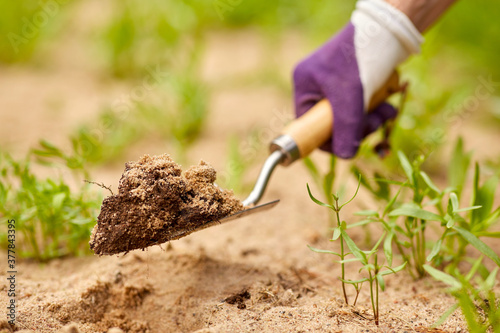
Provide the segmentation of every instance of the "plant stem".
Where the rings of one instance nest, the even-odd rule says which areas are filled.
[[[356,288],[356,294],[355,299],[353,305],[354,306],[356,305],[359,294],[360,294],[361,288]]]
[[[426,259],[425,251],[426,249],[426,240],[425,236],[426,222],[425,220],[420,220],[421,243],[420,256],[421,260],[420,261],[420,265],[421,269],[425,275],[425,271],[423,268],[424,263],[425,265]]]
[[[347,305],[348,304],[349,304],[347,295],[344,280],[345,282],[345,265],[343,261],[345,256],[344,253],[344,240],[342,234],[340,236],[341,255],[341,259],[342,263],[341,262],[342,287],[344,299]],[[335,200],[335,209],[337,220],[337,224],[339,228],[341,227],[341,223],[339,211],[340,211],[338,203],[338,197],[336,197]]]
[[[377,278],[378,272],[379,274],[378,258],[376,252],[374,255],[375,276],[375,288],[376,294],[375,301],[376,311],[375,322],[378,327],[379,324],[379,281]]]
[[[370,295],[372,307],[376,324],[378,325],[378,317],[377,310],[375,306],[374,299],[373,286],[373,282],[374,278],[373,277],[371,271],[369,271],[369,275],[370,291]]]
[[[375,279],[376,295],[375,303],[376,307],[376,313],[375,322],[378,327],[379,323],[379,284],[377,279]]]
[[[410,259],[406,254],[403,249],[401,245],[398,241],[396,234],[394,237],[395,241],[397,247],[399,252],[403,258],[403,261],[409,263],[410,263]],[[408,271],[410,274],[413,280],[417,279],[414,273],[411,269],[411,267],[412,266],[408,265]]]

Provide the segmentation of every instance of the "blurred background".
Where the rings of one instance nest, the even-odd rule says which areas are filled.
[[[115,191],[125,162],[138,159],[143,154],[169,153],[177,161],[186,166],[205,158],[220,171],[218,183],[242,196],[249,191],[259,167],[267,155],[267,144],[293,116],[291,74],[295,64],[329,38],[349,20],[355,1],[347,0],[274,1],[252,0],[173,1],[105,0],[25,0],[1,2],[0,15],[0,198],[3,218],[14,217],[26,225],[26,238],[32,245],[25,254],[44,259],[87,250],[86,243],[105,192],[95,195],[96,185],[82,184],[84,179],[108,185]],[[491,173],[498,169],[500,133],[500,68],[498,64],[500,27],[497,16],[500,11],[500,3],[494,0],[466,1],[461,0],[427,34],[422,54],[412,58],[400,68],[402,79],[409,82],[408,94],[392,137],[393,150],[403,150],[411,158],[422,154],[429,157],[426,168],[438,176],[457,137],[462,135],[466,149],[475,150],[475,157],[486,163]],[[364,144],[355,163],[398,173],[394,155],[381,162],[371,150],[381,135],[377,133]],[[60,245],[61,240],[78,240],[73,250]],[[33,236],[39,232],[47,236],[57,232],[59,238]],[[319,163],[329,163],[318,152]],[[400,106],[400,96],[391,100]],[[52,221],[51,227],[39,221]]]

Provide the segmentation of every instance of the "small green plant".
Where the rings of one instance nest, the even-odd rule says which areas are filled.
[[[89,253],[88,242],[91,229],[94,224],[102,200],[100,196],[89,190],[89,186],[82,181],[78,189],[74,190],[62,179],[41,178],[34,173],[30,160],[31,155],[20,161],[16,161],[9,155],[5,153],[0,153],[0,214],[1,226],[0,233],[2,242],[7,239],[5,225],[5,221],[12,219],[16,220],[16,228],[20,233],[16,241],[20,256],[43,261],[58,257],[69,255],[77,255]],[[78,167],[73,166],[73,170],[79,172],[80,178],[83,173]],[[69,165],[73,161],[69,159]],[[6,246],[3,242],[2,246]]]
[[[311,192],[308,183],[307,186],[308,193],[312,201],[321,206],[331,209],[334,213],[337,221],[337,225],[334,229],[332,240],[333,242],[340,238],[340,254],[329,251],[324,252],[323,250],[319,250],[309,246],[310,249],[317,252],[326,253],[330,253],[339,256],[341,264],[341,277],[343,294],[346,304],[349,304],[345,286],[345,263],[344,261],[347,255],[344,248],[345,241],[344,240],[344,233],[341,231],[346,228],[346,223],[340,219],[340,212],[342,208],[353,200],[357,194],[359,188],[359,184],[353,197],[345,203],[339,206],[339,199],[338,195],[330,194],[333,199],[333,204],[329,204],[321,202],[313,196]]]
[[[384,191],[378,198],[386,203],[382,213],[370,210],[359,213],[367,217],[362,223],[366,224],[375,223],[380,223],[388,234],[384,246],[385,252],[390,251],[394,244],[397,248],[399,253],[408,264],[409,271],[414,278],[425,276],[424,264],[432,261],[435,265],[448,264],[456,267],[464,258],[466,254],[466,246],[471,245],[496,262],[500,262],[497,256],[479,237],[500,237],[499,233],[491,231],[491,227],[497,222],[500,215],[500,208],[493,208],[495,190],[498,184],[498,179],[495,175],[480,185],[480,167],[476,164],[472,189],[473,193],[470,206],[461,207],[459,198],[465,183],[470,158],[470,154],[463,151],[463,144],[460,139],[455,147],[452,159],[452,165],[449,169],[449,178],[451,185],[443,190],[439,189],[421,167],[425,159],[419,158],[411,163],[402,152],[398,152],[400,163],[406,177],[405,181],[401,182],[384,179],[377,179],[378,183],[383,182],[400,186],[398,192],[388,200]],[[431,223],[439,238],[435,241],[428,239],[428,227]],[[368,188],[375,196],[379,193]]]
[[[428,265],[424,265],[425,270],[435,279],[446,284],[450,287],[447,291],[458,301],[444,313],[433,326],[437,327],[443,323],[456,309],[460,308],[468,326],[470,332],[481,333],[492,332],[496,333],[500,332],[500,304],[497,296],[493,289],[498,271],[499,267],[494,268],[491,272],[487,271],[482,264],[483,256],[475,261],[470,270],[466,275],[462,275],[457,269],[453,270],[453,275],[447,274]],[[479,274],[480,268],[483,268],[483,273]]]
[[[375,324],[379,326],[379,319],[380,315],[379,306],[379,290],[385,291],[385,285],[384,276],[396,273],[404,268],[406,263],[391,269],[392,261],[392,253],[390,254],[389,265],[380,264],[378,258],[379,246],[385,238],[386,234],[384,233],[370,251],[362,251],[347,233],[347,229],[353,226],[348,226],[346,222],[340,219],[340,212],[343,207],[351,202],[356,197],[360,184],[359,182],[356,191],[352,198],[343,204],[339,206],[339,196],[332,194],[333,200],[333,205],[322,202],[315,198],[307,185],[309,195],[312,201],[321,206],[331,209],[335,214],[337,225],[334,229],[331,241],[340,241],[340,254],[329,250],[322,250],[309,246],[310,250],[320,253],[332,254],[338,257],[341,265],[341,275],[340,280],[342,284],[342,289],[345,303],[349,304],[346,288],[346,283],[354,287],[356,294],[353,304],[355,305],[364,282],[368,282],[370,290],[370,298],[374,316]],[[366,271],[368,276],[357,280],[346,279],[345,274],[345,265],[352,262],[359,262],[362,266],[359,272]],[[345,244],[349,248],[350,252],[345,252]],[[351,255],[355,258],[346,258]]]

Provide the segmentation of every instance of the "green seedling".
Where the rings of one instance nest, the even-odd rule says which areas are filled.
[[[322,202],[315,198],[307,185],[309,195],[312,201],[321,206],[331,209],[335,214],[337,221],[337,226],[334,230],[331,241],[340,241],[340,254],[332,251],[317,249],[313,247],[309,246],[310,250],[320,253],[332,254],[338,257],[341,265],[341,275],[342,289],[345,302],[349,305],[346,289],[347,284],[354,286],[356,294],[353,304],[355,305],[364,282],[368,282],[370,289],[370,297],[376,325],[379,325],[379,319],[380,315],[379,306],[379,290],[385,291],[385,285],[384,276],[395,273],[401,270],[405,267],[406,263],[394,268],[387,265],[380,265],[378,259],[378,250],[380,245],[386,237],[386,233],[384,233],[370,251],[362,251],[349,236],[347,232],[350,226],[345,221],[341,221],[340,216],[341,209],[355,198],[359,189],[360,181],[355,193],[352,198],[342,205],[339,205],[339,199],[338,195],[332,195],[334,204],[332,205]],[[362,266],[359,272],[366,271],[368,276],[361,279],[355,280],[346,279],[345,274],[345,264],[353,262],[360,262]],[[350,252],[345,251],[346,244]],[[354,258],[346,258],[351,255]]]
[[[3,153],[0,156],[0,220],[4,221],[14,219],[19,235],[16,239],[17,253],[22,257],[44,261],[54,258],[70,255],[77,255],[89,253],[88,244],[91,229],[95,222],[102,198],[89,190],[89,186],[82,181],[77,190],[70,189],[69,185],[62,179],[41,178],[34,173],[29,158],[17,161],[7,154]],[[2,240],[7,240],[5,227],[8,223],[2,223],[0,231]]]
[[[341,264],[341,271],[342,271],[340,280],[342,281],[342,289],[345,302],[349,304],[345,286],[345,263],[344,261],[347,254],[344,248],[344,236],[341,230],[346,228],[346,222],[340,219],[340,212],[343,207],[348,204],[354,199],[358,192],[359,188],[359,182],[355,193],[352,198],[345,203],[339,206],[339,195],[330,194],[333,198],[333,204],[329,204],[321,202],[313,196],[307,183],[307,187],[308,193],[312,201],[321,206],[331,209],[335,214],[337,225],[334,229],[333,235],[331,240],[335,241],[340,238],[340,246],[341,250],[340,254],[333,252],[329,251],[319,250],[309,246],[311,250],[322,253],[328,253],[333,254],[339,256]]]
[[[483,257],[479,257],[473,264],[469,272],[465,275],[460,274],[456,268],[453,272],[453,276],[438,270],[428,265],[424,266],[425,270],[435,279],[449,286],[448,292],[458,301],[452,306],[434,323],[433,327],[437,327],[443,323],[456,309],[460,308],[468,326],[469,331],[481,333],[492,332],[496,333],[500,332],[500,304],[497,296],[493,289],[498,271],[499,267],[494,268],[491,272],[487,271],[482,264]],[[479,273],[481,267],[487,272]]]
[[[421,168],[424,159],[420,158],[411,163],[402,152],[397,153],[406,178],[405,182],[399,182],[380,179],[376,180],[399,186],[399,190],[391,199],[387,201],[382,213],[374,211],[366,211],[361,213],[367,217],[361,224],[380,223],[388,235],[383,247],[388,254],[394,244],[408,265],[409,270],[414,278],[425,276],[424,263],[433,262],[437,265],[448,263],[455,267],[465,258],[467,245],[471,245],[495,262],[500,262],[498,256],[479,237],[500,237],[499,233],[490,230],[500,217],[500,208],[493,208],[493,203],[498,182],[498,177],[493,176],[480,185],[480,167],[476,165],[472,189],[473,193],[470,206],[460,207],[460,193],[464,187],[466,171],[470,160],[469,154],[463,152],[463,145],[460,139],[455,148],[452,160],[455,165],[449,169],[449,177],[453,185],[441,190]],[[439,237],[436,242],[428,240],[427,233],[429,224]],[[377,197],[382,201],[387,200],[384,195]],[[371,190],[373,194],[379,193]]]

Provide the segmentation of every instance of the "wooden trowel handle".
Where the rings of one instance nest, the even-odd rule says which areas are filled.
[[[306,157],[315,149],[322,145],[330,138],[333,125],[333,114],[331,106],[328,100],[324,99],[319,102],[306,113],[291,123],[283,130],[282,134],[292,137],[296,144],[300,154],[300,158]],[[399,76],[395,70],[386,83],[372,98],[369,106],[369,110],[373,110],[391,95],[400,90]]]

